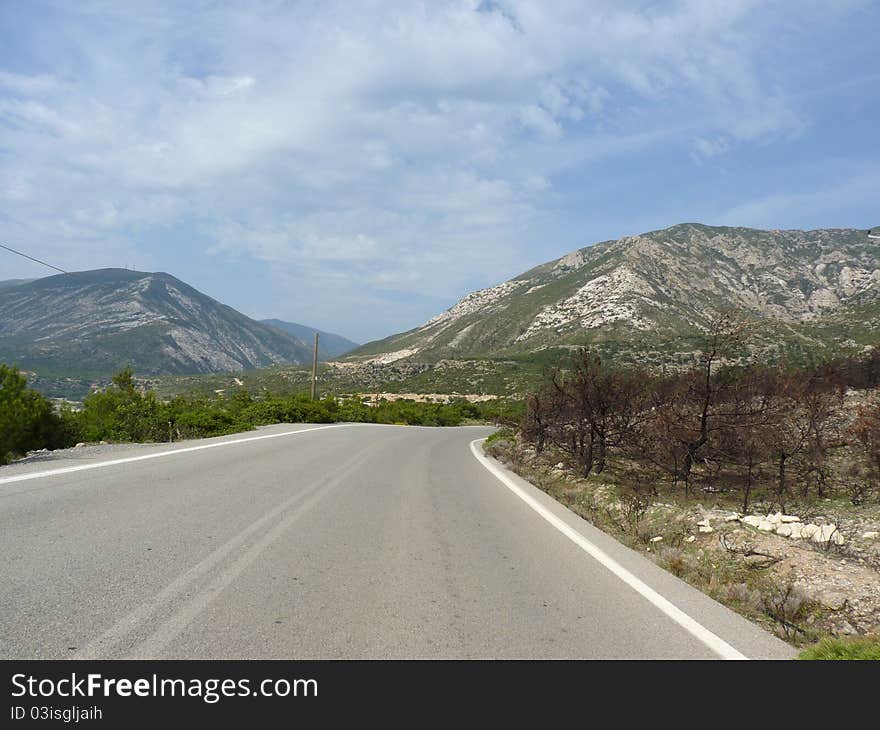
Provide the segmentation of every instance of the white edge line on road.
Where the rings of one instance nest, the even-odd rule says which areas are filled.
[[[744,660],[749,658],[707,629],[629,571],[517,485],[484,454],[480,452],[477,444],[486,440],[482,438],[470,442],[471,451],[479,462],[531,508],[558,530],[684,629],[723,659],[736,660]]]
[[[146,460],[237,444],[313,432],[333,428],[338,428],[347,424],[334,424],[322,426],[242,438],[158,452],[142,455],[49,470],[37,472],[32,472],[9,477],[0,478],[0,485],[58,475]]]

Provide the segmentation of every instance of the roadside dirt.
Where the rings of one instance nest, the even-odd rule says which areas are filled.
[[[490,454],[586,519],[706,593],[799,646],[830,636],[880,635],[880,535],[880,505],[855,506],[842,502],[820,501],[789,508],[787,517],[802,523],[837,527],[834,538],[823,542],[781,536],[742,522],[743,517],[716,495],[703,495],[702,501],[665,497],[636,502],[609,477],[584,479],[568,469],[551,454],[536,455],[532,449],[503,440],[488,447]],[[769,514],[759,504],[750,514],[766,519]]]

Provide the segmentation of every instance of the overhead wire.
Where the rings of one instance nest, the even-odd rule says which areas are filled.
[[[27,254],[0,243],[0,247],[6,250],[30,260],[65,274],[69,273],[63,269],[31,256]]]

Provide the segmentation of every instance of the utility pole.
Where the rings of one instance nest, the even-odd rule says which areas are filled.
[[[316,400],[317,382],[318,352],[319,333],[315,331],[313,362],[312,372],[311,395],[312,400]]]

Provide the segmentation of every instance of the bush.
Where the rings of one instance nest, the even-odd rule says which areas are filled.
[[[53,406],[45,397],[31,389],[27,388],[26,378],[15,368],[0,363],[0,464],[6,464],[15,457],[25,455],[28,451],[44,448],[57,448],[75,444],[76,433],[60,415],[55,413]]]
[[[112,384],[106,391],[93,393],[86,397],[82,411],[74,416],[79,430],[85,441],[146,441],[169,440],[169,416],[167,404],[159,403],[151,393],[145,394],[136,391],[131,369],[127,368],[113,376]]]
[[[225,397],[179,396],[169,401],[159,401],[152,392],[140,392],[136,387],[132,371],[127,368],[115,374],[108,389],[87,395],[80,413],[65,411],[52,422],[66,435],[53,440],[54,445],[70,445],[76,441],[147,442],[209,437],[250,430],[257,426],[284,422],[313,423],[358,422],[431,426],[455,426],[467,419],[491,418],[497,410],[516,413],[516,404],[473,404],[461,399],[447,404],[425,403],[408,400],[382,401],[377,406],[369,406],[354,398],[338,401],[330,396],[314,402],[305,394],[279,396],[268,393],[257,396],[242,388]],[[45,402],[45,407],[51,414],[51,405],[31,390],[37,402]],[[9,428],[10,432],[24,433],[20,424]]]
[[[338,401],[330,396],[314,402],[305,394],[278,396],[268,393],[256,397],[243,387],[225,397],[179,396],[169,401],[160,401],[151,393],[137,390],[132,370],[127,368],[115,374],[109,387],[86,397],[80,412],[67,409],[55,414],[51,403],[35,391],[27,389],[25,378],[15,369],[0,364],[0,464],[31,449],[66,447],[79,441],[152,442],[209,437],[250,430],[257,426],[286,422],[313,423],[357,422],[430,426],[456,426],[467,420],[498,420],[499,414],[522,414],[521,405],[511,401],[492,401],[476,404],[460,399],[446,404],[417,402],[411,400],[383,401],[372,407],[355,398]]]
[[[504,427],[506,428],[501,428],[487,437],[485,444],[487,447],[500,442],[512,440],[515,435],[512,429]]]

